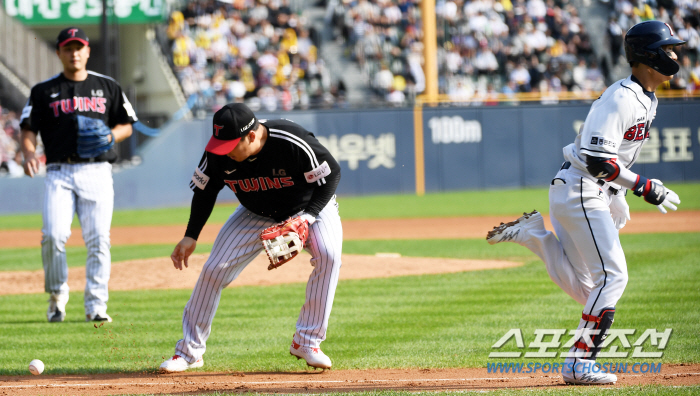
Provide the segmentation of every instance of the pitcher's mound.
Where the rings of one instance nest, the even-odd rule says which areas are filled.
[[[340,272],[340,279],[360,279],[414,275],[447,273],[512,267],[522,265],[522,262],[492,260],[471,260],[436,258],[401,257],[396,254],[383,254],[372,256],[345,254]],[[109,290],[168,289],[192,289],[209,254],[199,254],[189,257],[189,267],[180,271],[175,269],[169,257],[126,261],[112,264]],[[313,268],[310,264],[310,254],[302,253],[295,259],[274,270],[267,271],[268,261],[264,253],[258,256],[229,287],[249,285],[267,285],[306,282]],[[0,272],[0,295],[12,294],[43,293],[44,275],[43,270],[33,271]],[[72,290],[85,290],[85,267],[69,268],[69,285]]]

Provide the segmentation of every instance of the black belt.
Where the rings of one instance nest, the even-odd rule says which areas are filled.
[[[608,186],[608,188],[614,196],[618,194],[620,190],[612,187],[610,186]],[[597,182],[600,186],[604,186],[605,184],[606,183],[602,180],[598,180]]]
[[[564,162],[560,169],[561,170],[568,169],[571,167],[571,163],[569,161],[565,161],[567,162]],[[608,188],[614,196],[618,194],[620,190],[612,187],[608,185]],[[605,181],[599,179],[597,182],[600,186],[604,186],[605,185]]]
[[[84,158],[80,157],[76,154],[72,154],[74,155],[69,156],[58,162],[66,163],[71,164],[85,163],[106,162],[106,158],[105,160],[102,155],[95,157]]]

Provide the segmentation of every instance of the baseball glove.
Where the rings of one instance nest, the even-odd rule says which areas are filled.
[[[114,136],[110,128],[104,124],[103,120],[86,117],[81,115],[77,115],[76,123],[78,132],[77,143],[77,154],[82,158],[89,158],[96,157],[113,147],[115,141]],[[109,137],[111,134],[111,141]]]
[[[267,228],[261,232],[260,238],[270,262],[268,270],[274,269],[289,261],[298,255],[303,249],[306,243],[308,236],[308,228],[309,226],[308,221],[297,216]]]

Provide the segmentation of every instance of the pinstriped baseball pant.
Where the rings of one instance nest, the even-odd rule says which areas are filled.
[[[270,218],[259,216],[239,205],[218,233],[209,257],[204,266],[195,287],[183,313],[183,338],[176,343],[175,354],[182,356],[189,362],[194,362],[204,354],[213,319],[220,300],[222,290],[239,276],[245,268],[263,249],[258,237],[262,230],[277,223]],[[299,315],[293,341],[303,346],[318,347],[325,337],[341,266],[342,234],[342,227],[335,199],[331,199],[329,203],[320,213],[316,221],[309,228],[309,236],[305,249],[311,253],[311,263],[314,267],[307,283],[305,302]]]
[[[84,300],[86,314],[106,313],[108,297],[108,284],[111,267],[110,240],[110,228],[113,214],[114,194],[111,164],[105,162],[75,164],[49,164],[47,168],[43,214],[42,260],[45,272],[45,291],[51,293],[68,293],[68,272],[65,245],[71,234],[71,225],[74,214],[78,216],[87,250],[85,296]]]

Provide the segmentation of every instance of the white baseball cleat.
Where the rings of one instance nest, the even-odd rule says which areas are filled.
[[[192,368],[198,368],[203,366],[203,358],[199,358],[193,363],[188,363],[184,358],[179,355],[174,355],[173,357],[167,360],[161,364],[159,368],[159,372],[164,373],[169,373],[182,372]]]
[[[66,314],[66,306],[70,296],[66,293],[51,293],[50,297],[48,301],[49,305],[47,312],[47,318],[49,322],[63,322],[65,318]]]
[[[562,377],[566,384],[577,385],[597,385],[614,384],[617,380],[617,376],[614,374],[605,372],[600,368],[600,364],[596,364],[596,360],[584,359],[577,359],[573,370],[562,370]],[[596,366],[599,370],[595,370]]]
[[[494,244],[507,241],[512,242],[519,243],[523,241],[523,235],[527,230],[538,228],[544,230],[544,223],[542,215],[537,211],[535,210],[530,213],[524,213],[519,219],[506,223],[502,223],[498,226],[495,226],[492,231],[489,231],[486,239],[489,244]]]
[[[112,319],[108,314],[104,313],[94,313],[90,314],[86,314],[86,322],[94,321],[95,322],[106,322],[111,323]]]
[[[302,346],[293,341],[290,347],[290,354],[297,357],[297,359],[304,359],[307,363],[308,366],[324,369],[330,369],[332,365],[330,358],[322,352],[320,348],[317,348]]]
[[[599,372],[600,373],[594,373],[590,373],[576,374],[575,377],[577,378],[570,378],[564,377],[565,384],[576,385],[600,385],[613,384],[617,381],[617,377],[615,374]]]

